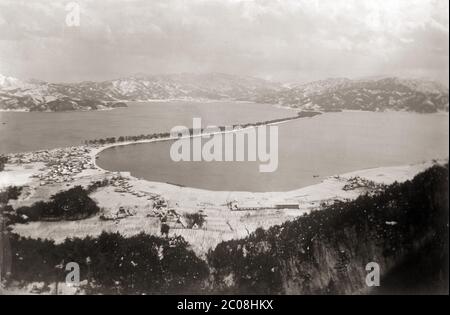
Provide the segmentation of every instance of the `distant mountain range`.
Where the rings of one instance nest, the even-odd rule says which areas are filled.
[[[378,111],[389,110],[402,110],[422,112],[448,111],[448,88],[435,82],[419,80],[408,80],[396,78],[353,80],[342,78],[330,79],[303,84],[294,84],[284,85],[256,78],[217,73],[205,74],[137,75],[125,78],[100,82],[87,81],[78,83],[50,83],[36,80],[26,81],[0,75],[0,110],[48,111],[91,110],[124,107],[128,101],[168,100],[172,99],[199,100],[237,100],[276,104],[293,108],[332,111],[347,109]]]
[[[273,103],[296,108],[329,111],[352,110],[382,111],[389,110],[402,110],[426,113],[441,111],[448,111],[449,105],[448,88],[436,82],[423,80],[418,80],[391,78],[354,80],[343,78],[335,78],[296,85],[292,85],[281,91],[260,96],[256,101],[267,103]]]

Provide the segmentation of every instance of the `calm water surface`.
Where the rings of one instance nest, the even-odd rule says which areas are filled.
[[[409,164],[437,158],[449,158],[449,131],[448,114],[423,114],[391,112],[383,113],[361,112],[345,112],[341,113],[330,113],[289,122],[279,126],[279,167],[274,173],[259,173],[259,162],[173,162],[169,155],[171,142],[141,144],[111,148],[101,153],[98,160],[99,165],[107,169],[117,171],[129,171],[135,176],[146,179],[215,190],[280,191],[293,189],[315,183],[330,175],[371,167]],[[52,113],[24,113],[0,112],[0,153],[29,151],[82,144],[83,140],[125,135],[134,135],[168,131],[177,124],[192,127],[192,117],[201,117],[204,124],[227,125],[292,116],[295,112],[266,105],[249,103],[223,102],[200,103],[196,102],[152,102],[148,103],[130,103],[128,107],[108,111]]]
[[[277,171],[270,173],[259,173],[258,162],[172,162],[169,153],[172,142],[168,141],[155,143],[138,144],[107,149],[99,155],[98,164],[103,168],[116,171],[130,171],[132,175],[154,181],[167,182],[182,185],[213,190],[274,191],[285,191],[316,183],[331,175],[372,167],[401,165],[439,158],[449,158],[449,121],[448,114],[432,114],[428,115],[399,112],[376,113],[370,112],[343,112],[341,113],[329,113],[314,117],[295,120],[279,126],[279,165]]]
[[[192,126],[192,117],[201,117],[205,124],[225,125],[255,121],[260,121],[289,116],[294,113],[289,110],[276,108],[270,105],[262,104],[231,102],[211,102],[207,103],[193,102],[183,102],[162,102],[130,103],[128,108],[121,108],[104,111],[80,112],[60,112],[50,113],[34,112],[30,113],[14,112],[0,112],[0,153],[23,152],[82,144],[86,140],[116,136],[135,135],[169,131],[173,127],[177,125]]]

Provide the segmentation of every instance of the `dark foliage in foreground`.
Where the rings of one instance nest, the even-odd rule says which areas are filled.
[[[198,213],[185,213],[184,216],[186,220],[187,226],[188,228],[192,228],[195,226],[201,228],[205,222],[205,217],[202,213],[196,212]]]
[[[259,229],[248,237],[240,240],[233,240],[219,244],[207,257],[214,274],[214,287],[226,292],[271,294],[288,293],[350,293],[364,290],[365,264],[371,261],[380,262],[382,270],[393,267],[413,253],[426,254],[421,252],[422,243],[438,244],[441,258],[448,255],[448,166],[435,166],[405,183],[391,185],[382,193],[373,197],[363,196],[352,202],[335,204],[322,211],[315,212],[291,222],[270,228],[266,231]],[[442,282],[448,282],[448,260],[446,266],[438,261],[434,268]],[[224,285],[226,279],[233,279],[232,285]],[[411,277],[421,278],[421,273],[414,273]]]
[[[4,167],[8,160],[8,158],[6,156],[0,155],[0,172],[4,170]]]
[[[163,238],[141,234],[128,238],[115,234],[104,233],[97,238],[73,239],[57,245],[50,241],[26,239],[13,236],[11,240],[13,267],[11,280],[29,281],[64,281],[64,271],[55,266],[72,261],[80,263],[82,280],[88,278],[90,284],[86,289],[91,293],[232,293],[273,294],[294,293],[349,293],[368,292],[364,286],[365,266],[367,262],[375,261],[380,263],[386,286],[383,292],[396,293],[400,285],[407,286],[427,285],[429,294],[448,290],[448,166],[434,166],[406,183],[390,185],[384,192],[374,196],[363,196],[351,202],[340,202],[318,211],[267,230],[258,229],[247,238],[222,242],[213,250],[208,253],[207,263],[197,257],[182,238]],[[402,274],[403,266],[409,274]],[[414,279],[415,283],[408,282],[407,279]]]
[[[7,204],[9,200],[15,200],[19,197],[20,193],[21,195],[22,187],[12,186],[10,186],[0,191],[0,204]]]
[[[408,255],[404,261],[383,277],[381,281],[381,286],[374,289],[373,294],[444,294],[449,292],[448,271],[449,262],[448,259],[449,248],[444,235],[434,238],[418,252]]]
[[[14,280],[23,281],[65,281],[65,270],[57,267],[71,262],[76,262],[80,265],[81,279],[88,279],[90,284],[86,289],[92,293],[121,293],[125,294],[182,293],[193,287],[187,292],[192,292],[208,274],[206,263],[200,259],[188,248],[188,244],[181,237],[169,238],[163,238],[142,234],[126,238],[117,233],[102,233],[98,238],[68,239],[62,244],[56,245],[50,241],[19,238],[15,235],[11,240],[11,247],[13,251],[13,268]]]
[[[20,222],[46,220],[77,220],[86,218],[95,214],[99,211],[99,209],[95,202],[89,197],[90,189],[85,189],[80,186],[77,186],[66,191],[60,192],[52,196],[49,202],[37,202],[30,206],[21,207],[16,210],[17,217],[12,219],[13,221]],[[23,219],[23,215],[27,217],[27,219]]]

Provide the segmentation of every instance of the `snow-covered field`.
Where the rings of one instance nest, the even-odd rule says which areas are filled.
[[[23,186],[33,181],[31,177],[35,174],[39,173],[41,168],[45,167],[44,163],[34,163],[30,164],[19,165],[15,164],[7,164],[4,171],[0,172],[0,190],[8,186]]]

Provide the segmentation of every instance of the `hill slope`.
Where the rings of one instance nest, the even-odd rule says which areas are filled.
[[[293,84],[285,87],[277,83],[255,78],[216,73],[205,74],[136,75],[129,77],[99,82],[86,82],[57,84],[38,81],[25,81],[0,75],[0,109],[8,110],[48,111],[91,110],[127,106],[122,102],[129,101],[167,100],[173,99],[234,100],[253,101],[280,105],[308,110],[338,111],[346,109],[375,111],[394,110],[402,110],[426,113],[441,111],[448,111],[448,89],[435,82],[419,80],[410,80],[395,78],[388,78],[372,80],[351,80],[343,78],[330,79],[303,84]]]
[[[448,89],[435,82],[422,80],[412,80],[396,78],[387,78],[375,80],[351,80],[343,78],[330,79],[299,85],[294,85],[282,91],[260,96],[257,100],[261,102],[282,105],[297,108],[329,111],[352,110],[367,110],[371,111],[400,110],[428,113],[439,111],[448,111],[449,106]]]
[[[448,292],[448,222],[449,218],[448,179],[448,163],[445,167],[437,165],[416,176],[413,180],[400,184],[394,183],[383,192],[372,196],[363,196],[351,202],[339,203],[295,220],[266,230],[259,229],[245,239],[223,242],[209,253],[208,262],[213,271],[213,287],[220,292],[238,294],[350,294],[370,292],[370,288],[366,286],[365,280],[367,273],[365,266],[370,262],[379,263],[383,286],[384,275],[394,278],[395,267],[413,257],[416,262],[434,252],[435,259],[432,264],[426,259],[424,265],[408,269],[416,271],[410,276],[419,284],[429,284],[429,279],[435,277],[436,285],[430,287],[434,292],[445,287]]]
[[[250,77],[243,77],[217,73],[211,74],[185,74],[163,75],[138,75],[119,79],[100,82],[93,82],[89,81],[77,83],[63,84],[56,84],[44,82],[23,82],[17,79],[11,78],[3,79],[4,83],[0,87],[0,109],[13,110],[46,111],[81,110],[108,108],[118,106],[124,106],[123,101],[142,101],[168,99],[250,100],[256,98],[257,95],[271,93],[281,89],[278,84]]]
[[[436,165],[420,174],[410,181],[400,184],[395,183],[384,190],[373,195],[361,197],[351,202],[340,202],[292,221],[266,230],[259,229],[246,238],[222,242],[208,254],[207,262],[196,257],[182,237],[162,238],[142,234],[131,237],[105,233],[96,238],[68,239],[60,245],[48,240],[23,238],[11,234],[11,272],[8,282],[21,281],[25,284],[35,281],[54,282],[57,277],[64,282],[65,275],[63,270],[55,274],[55,266],[64,260],[80,262],[82,270],[90,269],[95,286],[86,286],[93,293],[174,293],[309,294],[399,293],[399,286],[416,289],[424,285],[429,289],[428,293],[448,293],[448,213],[449,209],[448,188],[448,165]],[[365,282],[366,272],[365,267],[368,262],[379,263],[382,277],[380,291],[368,288]],[[86,280],[86,272],[82,272],[82,279]],[[88,259],[93,262],[88,266]]]

